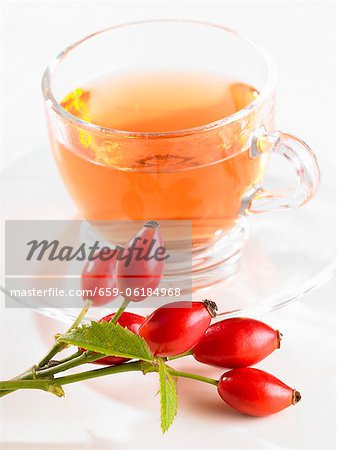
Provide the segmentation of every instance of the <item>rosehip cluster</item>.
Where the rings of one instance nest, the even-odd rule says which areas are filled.
[[[182,377],[206,382],[217,387],[220,398],[228,405],[242,413],[254,416],[263,416],[276,413],[299,401],[301,397],[298,391],[291,388],[272,375],[249,366],[256,364],[280,347],[281,334],[266,324],[249,318],[230,318],[211,324],[212,319],[217,316],[217,306],[212,300],[194,301],[177,301],[161,306],[146,317],[125,311],[130,301],[139,302],[155,294],[163,276],[165,253],[157,221],[150,221],[145,224],[138,234],[122,247],[122,257],[115,256],[115,249],[104,249],[104,257],[87,262],[82,274],[82,287],[91,293],[82,310],[67,332],[58,336],[53,346],[40,362],[27,371],[11,380],[0,382],[0,397],[21,389],[41,389],[59,396],[65,395],[61,385],[111,374],[131,371],[158,372],[160,383],[161,407],[161,425],[164,433],[170,426],[177,411],[175,377]],[[192,354],[196,361],[217,367],[231,369],[220,376],[219,380],[192,373],[177,371],[167,364],[168,360],[180,358]],[[78,326],[92,303],[98,307],[120,295],[125,298],[117,311],[100,319],[101,324]],[[90,362],[106,365],[110,367],[76,373],[69,376],[54,377],[54,375]],[[51,359],[70,345],[84,346],[79,351],[58,361]]]
[[[117,322],[143,337],[148,344],[150,349],[155,356],[170,357],[189,352],[200,362],[224,368],[232,368],[220,377],[217,387],[221,399],[233,408],[242,413],[254,416],[263,416],[273,414],[282,410],[289,406],[297,403],[301,397],[299,392],[289,387],[271,374],[248,366],[255,364],[263,359],[280,347],[281,334],[267,325],[257,320],[246,318],[236,318],[226,319],[210,325],[211,319],[216,315],[216,306],[214,302],[207,300],[201,302],[176,302],[162,306],[146,318],[125,311]],[[106,364],[123,364],[127,359],[110,356],[100,359],[95,363]],[[100,320],[110,321],[113,315],[109,315]]]
[[[201,302],[178,301],[160,307],[145,318],[119,309],[117,313],[103,317],[100,321],[116,322],[141,336],[147,343],[154,356],[168,359],[190,353],[199,362],[218,367],[232,369],[224,373],[216,383],[218,392],[222,400],[238,411],[253,416],[263,416],[275,413],[299,401],[301,397],[298,391],[291,388],[272,375],[260,370],[248,367],[257,363],[279,348],[282,335],[278,331],[259,321],[247,318],[232,318],[223,320],[210,325],[212,318],[216,317],[217,307],[213,301],[205,300]],[[159,285],[164,269],[164,260],[148,259],[138,260],[131,257],[131,264],[127,266],[118,260],[105,265],[109,274],[117,274],[116,282],[119,289],[125,291],[130,288],[149,287],[153,288]],[[153,239],[158,249],[163,245],[157,222],[149,221],[135,237],[141,239],[141,247],[145,252]],[[127,359],[119,357],[107,356],[94,362],[101,364],[116,365],[126,363]],[[87,266],[83,272],[96,274],[104,268],[101,261],[91,267]],[[137,302],[145,299],[133,294],[127,296],[126,300]],[[133,238],[125,247],[127,249],[132,247]],[[102,284],[112,283],[103,278]]]

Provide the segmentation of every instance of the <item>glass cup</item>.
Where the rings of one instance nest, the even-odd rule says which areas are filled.
[[[154,20],[119,25],[95,33],[75,43],[60,53],[44,73],[42,84],[50,139],[56,162],[68,191],[84,218],[95,226],[95,231],[109,241],[120,243],[132,236],[130,228],[135,221],[159,220],[166,224],[163,231],[166,244],[184,248],[187,233],[180,234],[179,221],[191,223],[192,262],[194,274],[202,274],[200,280],[215,267],[237,261],[247,238],[247,216],[263,212],[296,208],[308,202],[316,192],[319,182],[319,171],[315,155],[303,141],[292,135],[274,130],[274,119],[276,76],[274,64],[267,54],[236,32],[221,26],[193,21],[175,20]],[[70,92],[104,72],[143,71],[155,69],[171,71],[181,70],[223,73],[254,87],[260,93],[256,99],[235,113],[214,122],[183,130],[156,132],[138,132],[105,128],[73,116],[61,106],[61,101]],[[279,155],[292,163],[298,185],[291,192],[285,185],[272,192],[262,187],[271,153]],[[98,221],[109,221],[110,227],[96,225]],[[111,223],[120,223],[114,228]]]

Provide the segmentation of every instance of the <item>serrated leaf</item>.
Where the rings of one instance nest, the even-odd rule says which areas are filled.
[[[176,387],[176,382],[170,373],[167,365],[160,359],[158,359],[158,368],[160,388],[161,404],[161,427],[163,434],[167,431],[172,424],[177,413],[178,405],[178,401]]]
[[[154,359],[146,342],[143,338],[118,324],[114,324],[103,321],[99,323],[96,322],[74,329],[58,338],[58,342],[62,342],[106,355],[119,356],[134,359],[139,359],[150,362]]]

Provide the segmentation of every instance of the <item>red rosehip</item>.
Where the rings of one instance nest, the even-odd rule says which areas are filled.
[[[94,306],[101,306],[108,303],[117,297],[118,295],[116,283],[116,270],[117,256],[112,249],[109,251],[105,251],[99,258],[97,254],[95,257],[97,259],[88,260],[85,265],[82,271],[81,286],[83,293],[84,299],[90,299],[93,303]]]
[[[228,368],[246,367],[255,364],[263,359],[280,347],[280,342],[281,334],[269,326],[259,321],[247,318],[231,318],[212,324],[207,330],[205,334],[193,350],[193,354],[196,360],[208,364]]]
[[[218,392],[221,398],[231,407],[242,413],[253,416],[264,416],[276,413],[288,407],[297,403],[302,398],[299,392],[289,387],[281,381],[272,375],[263,371],[253,368],[237,368],[229,371],[223,374],[220,379],[218,385]]]
[[[210,323],[212,317],[215,317],[217,308],[216,304],[208,300],[201,302],[189,302],[187,301],[175,302],[161,306],[150,315],[146,319],[140,328],[138,334],[144,338],[149,346],[151,351],[154,355],[163,357],[177,355],[192,349],[204,334]]]
[[[136,334],[141,326],[145,319],[144,317],[139,315],[128,312],[124,312],[117,321],[123,328],[126,328]],[[94,361],[95,364],[114,365],[120,365],[129,360],[130,359],[116,356],[107,356],[98,360]],[[110,322],[113,317],[114,317],[115,313],[112,313],[100,319],[98,322],[107,321],[105,322]],[[80,349],[84,351],[86,349]]]
[[[164,270],[165,251],[158,223],[154,221],[149,221],[143,225],[143,228],[125,245],[122,260],[119,256],[117,263],[117,286],[121,294],[125,298],[132,301],[138,302],[146,299],[148,295],[146,293],[148,289],[154,290],[159,286]]]

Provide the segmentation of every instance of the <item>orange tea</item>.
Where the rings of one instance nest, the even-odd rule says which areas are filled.
[[[247,116],[244,124],[226,122],[226,127],[216,126],[212,123],[233,115],[253,101],[259,94],[253,87],[221,74],[186,71],[147,71],[105,75],[75,89],[62,102],[63,108],[76,117],[104,128],[104,130],[78,128],[70,122],[65,140],[52,136],[57,163],[71,195],[85,217],[92,220],[162,220],[166,219],[191,220],[193,228],[193,241],[202,241],[218,235],[232,227],[240,212],[242,198],[251,187],[259,182],[264,173],[266,157],[252,158],[248,152],[250,123],[256,115]]]

